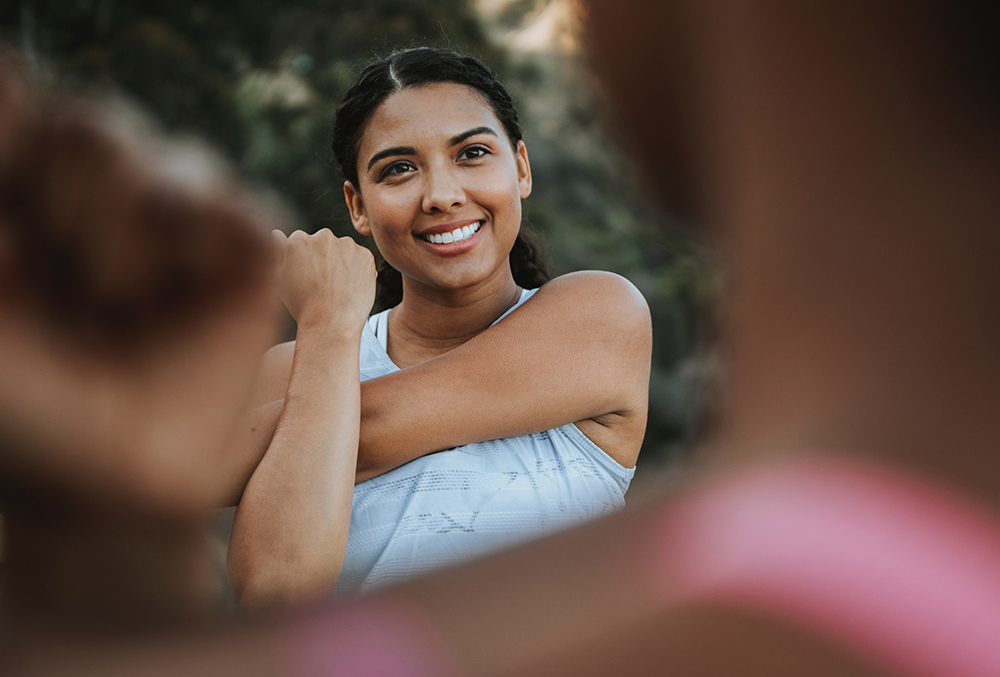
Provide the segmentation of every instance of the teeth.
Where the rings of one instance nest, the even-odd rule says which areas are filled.
[[[440,244],[458,242],[470,237],[480,229],[482,222],[476,222],[468,226],[463,226],[452,231],[441,234],[435,234],[422,236],[428,241],[435,244]]]

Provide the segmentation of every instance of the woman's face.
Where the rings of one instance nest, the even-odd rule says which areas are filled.
[[[508,257],[520,227],[521,201],[531,190],[530,166],[523,142],[514,150],[499,121],[484,98],[470,87],[451,83],[437,83],[395,92],[375,110],[362,137],[358,157],[358,187],[345,183],[345,194],[355,228],[363,235],[372,235],[383,257],[404,276],[404,283],[419,284],[438,289],[466,289],[498,275],[510,276]]]

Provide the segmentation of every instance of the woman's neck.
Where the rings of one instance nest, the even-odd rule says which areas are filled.
[[[447,290],[429,287],[409,278],[403,277],[403,301],[389,313],[389,328],[387,340],[387,352],[394,363],[402,368],[414,365],[445,353],[462,344],[485,330],[518,301],[521,290],[514,280],[509,267],[505,267],[474,287]]]

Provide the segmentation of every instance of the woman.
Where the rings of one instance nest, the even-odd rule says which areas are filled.
[[[325,674],[363,671],[394,674],[990,675],[1000,674],[1000,622],[997,419],[1000,325],[994,312],[1000,285],[997,185],[1000,155],[990,146],[971,163],[969,131],[997,134],[1000,116],[978,117],[987,92],[974,87],[1000,81],[995,62],[955,60],[953,53],[913,50],[958,36],[965,47],[996,45],[985,20],[964,25],[977,32],[946,34],[954,25],[883,3],[742,3],[738,22],[731,2],[629,3],[589,2],[590,46],[653,171],[687,130],[679,121],[699,121],[700,134],[683,137],[692,158],[702,158],[698,195],[721,196],[715,231],[739,280],[729,308],[733,395],[715,454],[726,454],[723,472],[711,472],[679,502],[673,496],[488,561],[403,586],[359,605],[309,617],[289,642],[289,625],[245,628],[244,633],[115,643],[18,642],[28,655],[8,672],[63,675],[99,665],[101,674],[133,674],[149,664],[168,674],[217,674],[220,664],[247,674]],[[949,81],[952,119],[928,114],[924,75],[929,64]],[[809,467],[834,469],[821,492]],[[853,526],[854,543],[845,543],[829,526]],[[650,74],[634,64],[658,64],[666,70]],[[667,174],[656,173],[656,186],[671,189]],[[947,10],[970,11],[970,3],[949,3]]]
[[[633,286],[616,276],[600,273],[569,275],[533,291],[546,277],[521,229],[521,202],[531,191],[530,162],[507,90],[477,61],[448,51],[422,48],[400,52],[365,68],[337,110],[332,146],[345,175],[344,195],[357,232],[372,237],[386,263],[379,272],[381,303],[392,307],[350,330],[350,349],[361,348],[362,406],[358,474],[343,572],[336,587],[345,592],[403,579],[621,507],[644,432],[651,341],[647,308]],[[306,296],[305,286],[285,295],[299,323],[299,343],[275,347],[267,359],[261,390],[263,440],[269,435],[266,413],[281,414],[277,429],[239,504],[230,551],[230,575],[245,604],[261,599],[326,593],[341,569],[334,543],[343,543],[347,526],[344,507],[336,508],[326,476],[315,472],[316,460],[339,454],[339,470],[353,466],[353,430],[337,429],[341,453],[315,449],[314,429],[334,430],[324,418],[292,411],[294,393],[320,400],[349,389],[305,384],[304,364],[337,341],[302,342],[329,318],[305,323],[294,310]],[[288,453],[290,435],[311,444],[314,454]]]

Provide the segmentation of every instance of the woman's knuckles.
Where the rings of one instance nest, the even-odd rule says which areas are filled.
[[[312,235],[297,230],[284,241],[279,293],[297,321],[312,324],[359,325],[364,322],[373,302],[376,273],[372,254],[369,250],[358,245],[351,238],[337,238],[327,228]]]

